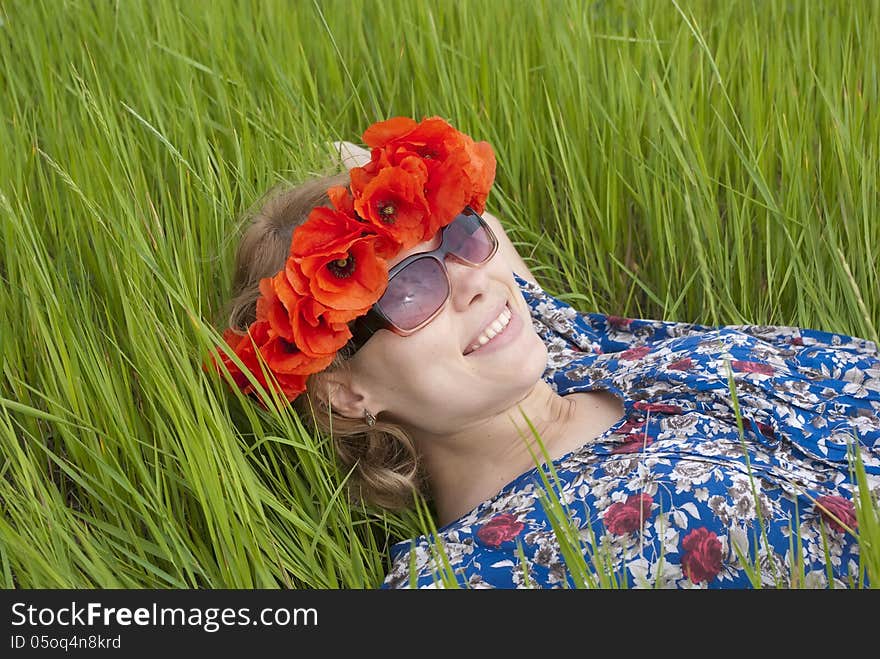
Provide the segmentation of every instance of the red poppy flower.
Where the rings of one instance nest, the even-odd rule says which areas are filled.
[[[327,195],[335,209],[336,210],[348,216],[354,216],[355,212],[353,204],[353,198],[348,188],[344,186],[335,186],[327,189]]]
[[[486,156],[479,153],[482,149],[468,146],[468,138],[456,136],[454,145],[447,143],[445,147],[446,154],[420,158],[427,172],[427,180],[424,185],[424,191],[430,210],[430,226],[426,227],[425,238],[429,238],[440,228],[447,225],[467,204],[480,214],[485,210],[485,201],[494,178],[495,166],[494,154],[486,163],[475,161]],[[385,151],[381,152],[380,158],[402,163],[419,157],[413,152],[402,149],[389,156]],[[439,148],[433,152],[443,152]]]
[[[463,210],[469,199],[470,193],[470,186],[462,165],[465,157],[463,151],[430,168],[429,178],[425,186],[425,192],[430,210],[429,221],[425,228],[424,235],[426,240],[431,238],[439,229],[448,225]]]
[[[261,328],[258,323],[249,328],[251,335],[238,333],[230,328],[223,332],[223,340],[228,346],[244,363],[247,369],[250,363],[256,366],[257,362],[254,356],[257,349],[254,345],[253,334],[261,334],[268,336],[268,323],[264,321]],[[218,372],[222,371],[221,365],[228,371],[236,386],[247,394],[253,389],[244,373],[223,350],[218,350],[220,362],[212,354],[210,358],[211,366]],[[266,331],[261,331],[264,327]],[[206,363],[205,368],[209,368]]]
[[[325,212],[346,217],[329,209],[315,209],[306,223],[297,228],[294,234],[291,255],[286,265],[287,277],[293,289],[299,294],[312,297],[325,306],[340,311],[362,310],[374,304],[381,296],[387,284],[387,261],[376,254],[375,245],[377,238],[375,234],[362,235],[363,224],[349,218],[345,219],[335,233],[325,234],[325,244],[319,241],[322,229],[327,221],[333,221]]]
[[[374,148],[380,148],[384,146],[389,142],[409,133],[419,125],[413,118],[399,116],[388,119],[384,121],[373,123],[362,135],[362,139],[367,146]]]
[[[257,320],[268,321],[271,331],[280,341],[271,340],[272,347],[264,352],[264,356],[283,373],[310,373],[309,368],[305,363],[308,359],[326,360],[326,356],[336,352],[352,337],[345,322],[367,311],[363,309],[340,312],[330,310],[309,296],[298,294],[289,281],[286,268],[272,278],[265,278],[260,281],[261,296],[257,301]],[[298,346],[302,356],[293,349]],[[329,310],[333,315],[326,315]]]
[[[338,252],[340,246],[349,244],[355,239],[361,237],[365,227],[352,216],[334,209],[321,206],[312,209],[306,221],[294,229],[290,248],[290,255],[300,260],[311,256],[324,254],[328,252]]]
[[[383,167],[397,165],[412,154],[422,159],[428,170],[428,180],[424,189],[431,208],[432,230],[424,233],[429,238],[439,228],[447,224],[468,204],[481,214],[485,209],[485,203],[496,174],[496,160],[491,146],[485,142],[477,142],[438,117],[430,117],[417,124],[411,119],[398,117],[374,125],[363,134],[364,142],[373,148],[371,163],[364,168],[368,175],[374,175]]]
[[[683,539],[682,544],[684,551],[681,560],[682,571],[693,583],[708,582],[715,578],[721,569],[722,561],[722,546],[715,533],[708,531],[704,526],[694,530]]]
[[[288,277],[288,273],[287,268],[284,268],[271,279],[272,289],[274,293],[280,301],[288,313],[288,315],[295,305],[298,299],[304,294],[297,291]],[[261,293],[263,290],[263,285],[261,281]],[[282,333],[285,338],[291,339]],[[258,318],[260,317],[258,309]]]
[[[397,117],[374,124],[363,133],[363,142],[373,149],[383,149],[390,153],[405,151],[413,152],[425,159],[441,160],[446,158],[451,151],[461,146],[462,133],[439,117],[429,117],[418,123],[408,117]]]
[[[286,265],[288,271],[300,270],[301,276],[307,278],[309,287],[309,295],[326,307],[342,312],[350,312],[349,320],[361,314],[381,297],[387,285],[387,261],[377,256],[373,246],[374,235],[354,240],[345,250],[310,258],[298,263],[294,259]]]
[[[466,152],[469,159],[469,164],[464,170],[471,183],[471,196],[467,203],[478,213],[482,213],[485,209],[485,203],[496,175],[496,161],[492,147],[486,141],[476,142],[467,137],[466,142]]]
[[[426,221],[422,233],[422,240],[428,240],[442,227],[447,225],[464,208],[472,194],[472,186],[465,170],[469,163],[464,148],[451,152],[449,156],[442,159],[423,159],[413,151],[401,150],[390,154],[384,150],[376,150],[379,160],[371,163],[358,172],[353,172],[353,179],[357,178],[359,186],[363,186],[377,176],[374,172],[379,172],[396,165],[416,172],[416,162],[420,171],[424,173],[422,192],[427,203]]]
[[[345,345],[353,335],[345,322],[334,322],[324,314],[326,308],[312,298],[308,297],[300,297],[291,313],[291,324],[296,346],[306,355],[313,358],[323,358],[329,354],[332,362],[332,355]]]
[[[289,298],[289,293],[293,292],[293,299],[296,295],[289,284],[283,271],[274,277],[260,280],[259,287],[261,295],[256,302],[256,315],[258,320],[267,320],[273,332],[288,341],[294,341],[290,320],[290,311],[294,300]],[[288,304],[286,304],[277,293],[278,288],[282,289],[283,294],[288,297]]]
[[[273,339],[279,339],[272,334],[268,321],[257,321],[250,326],[246,334],[240,335],[228,329],[224,333],[224,339],[262,387],[271,391],[273,387],[263,374],[264,368],[272,373],[282,393],[288,401],[292,401],[305,390],[308,373],[320,370],[328,365],[318,361],[302,358],[296,370],[305,372],[282,372],[277,369],[285,367],[273,353]],[[223,364],[229,372],[236,386],[247,396],[256,390],[243,371],[227,355],[221,355]],[[266,363],[261,369],[260,356]],[[265,352],[269,353],[268,360]]]
[[[337,348],[327,353],[312,355],[299,348],[299,343],[290,342],[274,334],[260,349],[261,354],[276,375],[306,376],[324,369],[333,361]]]
[[[405,249],[422,242],[425,231],[425,225],[430,212],[429,204],[424,193],[427,174],[424,166],[412,157],[407,163],[411,167],[387,167],[374,177],[368,177],[360,167],[351,170],[352,189],[355,197],[354,204],[355,209],[375,230],[391,237],[400,245],[398,249]]]
[[[354,207],[354,199],[349,188],[342,186],[335,186],[327,190],[328,197],[336,210],[360,221]],[[377,255],[388,260],[398,253],[401,247],[400,243],[382,232],[377,232],[374,244]],[[361,222],[362,235],[374,231],[375,227],[365,222]]]

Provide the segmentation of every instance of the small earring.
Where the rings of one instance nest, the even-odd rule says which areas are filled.
[[[367,409],[364,413],[364,418],[367,425],[371,427],[375,426],[376,422],[376,417],[371,414]]]

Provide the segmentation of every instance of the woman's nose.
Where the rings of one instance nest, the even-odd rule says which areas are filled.
[[[486,264],[479,266],[466,265],[452,258],[447,257],[445,263],[450,280],[450,294],[453,307],[458,311],[465,311],[487,293],[489,280]]]

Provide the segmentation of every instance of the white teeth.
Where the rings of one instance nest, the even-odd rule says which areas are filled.
[[[504,310],[499,314],[498,318],[491,323],[479,336],[476,342],[469,347],[469,352],[473,352],[487,343],[504,329],[511,319],[511,311],[505,306]]]

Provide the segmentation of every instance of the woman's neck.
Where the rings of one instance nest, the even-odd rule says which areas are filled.
[[[441,526],[453,521],[496,493],[519,475],[544,462],[544,450],[553,460],[567,452],[564,439],[582,418],[582,397],[576,396],[562,397],[541,379],[525,398],[484,422],[450,436],[424,438],[417,437],[429,478],[429,482]],[[543,451],[535,435],[544,445]]]

